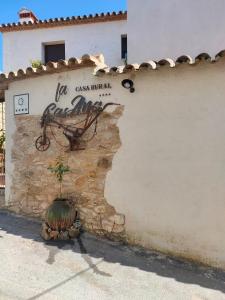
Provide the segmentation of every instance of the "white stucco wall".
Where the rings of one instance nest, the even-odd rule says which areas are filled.
[[[66,59],[73,57],[80,57],[85,54],[97,54],[104,53],[106,63],[110,65],[119,65],[122,63],[121,56],[121,35],[126,34],[127,32],[127,21],[114,21],[112,22],[94,23],[81,25],[69,26],[32,30],[19,31],[3,33],[3,71],[7,72],[16,70],[30,66],[32,60],[42,60],[44,63],[44,58],[43,43],[64,41],[65,45]]]
[[[156,60],[164,58],[175,58],[185,54],[194,57],[203,52],[207,52],[211,55],[215,55],[221,50],[225,49],[225,17],[224,19],[225,4],[224,0],[157,0],[144,0],[140,1],[132,0],[128,0],[128,59],[130,63],[141,62],[151,59]]]
[[[147,61],[151,59],[156,60],[169,57],[175,59],[180,56],[185,54],[194,57],[203,52],[206,52],[213,56],[225,48],[225,33],[224,35],[225,21],[224,15],[225,7],[225,0],[219,0],[215,1],[211,0],[143,0],[141,4],[135,0],[128,0],[128,19],[123,21],[108,22],[75,26],[58,27],[50,29],[43,29],[3,33],[3,71],[7,72],[11,70],[16,70],[20,68],[24,68],[30,65],[30,61],[38,59],[43,60],[43,43],[65,41],[66,47],[66,59],[73,56],[80,57],[85,53],[94,54],[103,53],[106,60],[106,64],[110,66],[122,64],[121,55],[121,35],[128,34],[128,62],[131,63]]]
[[[23,93],[30,93],[30,114],[41,114],[46,106],[54,100],[56,86],[58,81],[71,87],[81,84],[92,84],[98,82],[111,82],[112,87],[111,96],[103,101],[113,101],[124,105],[124,112],[118,124],[122,146],[116,154],[113,161],[112,169],[108,174],[105,185],[105,196],[109,204],[113,205],[118,212],[125,214],[127,235],[132,242],[148,247],[190,258],[225,269],[225,223],[224,219],[225,203],[225,111],[224,68],[225,60],[212,64],[203,64],[196,66],[180,66],[174,69],[163,68],[158,71],[139,72],[135,75],[110,76],[99,79],[93,76],[90,69],[81,70],[58,74],[12,83],[6,93],[7,142],[6,147],[7,158],[6,171],[6,200],[13,196],[10,192],[11,176],[13,172],[13,162],[11,155],[15,127],[13,111],[13,95]],[[128,76],[134,80],[136,92],[132,94],[121,87],[121,80]],[[74,90],[70,89],[68,95],[60,102],[63,107],[67,106],[74,95]],[[83,94],[90,100],[98,100],[99,92],[88,92]]]

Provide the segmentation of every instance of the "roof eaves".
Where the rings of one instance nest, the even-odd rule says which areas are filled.
[[[39,68],[35,68],[29,67],[24,70],[20,68],[17,72],[12,71],[7,74],[2,72],[0,75],[0,90],[6,90],[9,82],[45,75],[57,73],[67,71],[90,67],[93,67],[95,71],[94,74],[97,76],[111,75],[116,76],[122,74],[134,73],[140,71],[158,70],[164,68],[174,69],[181,65],[194,66],[199,64],[202,62],[209,63],[213,63],[218,62],[221,58],[225,57],[225,50],[221,50],[213,59],[208,53],[202,53],[195,57],[194,59],[187,55],[179,56],[176,60],[168,59],[162,59],[156,62],[152,60],[138,64],[129,64],[122,66],[115,66],[110,68],[106,66],[104,62],[104,58],[102,54],[94,56],[86,54],[79,58],[81,59],[73,57],[68,60],[61,60],[57,62],[50,62],[45,65],[41,65]]]
[[[80,59],[73,57],[68,60],[61,60],[57,62],[49,62],[45,65],[41,65],[41,66],[37,68],[29,67],[25,69],[20,69],[16,71],[12,71],[8,73],[0,73],[0,90],[4,90],[7,89],[7,84],[11,82],[25,79],[32,78],[44,75],[57,73],[65,71],[77,70],[78,69],[92,67],[94,68],[98,66],[104,67],[104,59],[102,55],[95,56],[84,54]]]
[[[114,66],[110,68],[97,68],[95,74],[97,76],[112,75],[116,75],[130,73],[134,73],[138,71],[159,70],[159,69],[167,67],[171,69],[176,68],[180,65],[187,65],[192,66],[197,65],[201,62],[212,63],[214,63],[221,59],[221,58],[225,56],[225,50],[222,50],[217,54],[213,57],[206,53],[202,53],[197,56],[194,58],[192,58],[188,55],[184,55],[180,56],[175,60],[168,58],[157,61],[158,62],[151,60],[152,61],[143,62],[139,64],[130,64],[122,66]]]
[[[111,12],[92,15],[92,14],[88,15],[67,17],[66,18],[60,17],[62,18],[56,18],[45,20],[37,20],[33,22],[30,22],[32,21],[20,23],[22,22],[14,23],[9,23],[0,25],[0,32],[4,33],[5,32],[15,31],[30,30],[48,28],[61,26],[65,26],[78,25],[95,23],[106,22],[119,21],[128,19],[127,18],[127,12],[120,11],[118,12]]]

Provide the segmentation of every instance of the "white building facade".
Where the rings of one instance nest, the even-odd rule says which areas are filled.
[[[225,129],[223,125],[225,114],[224,100],[225,96],[224,81],[225,51],[224,18],[225,1],[181,0],[170,1],[170,5],[164,0],[152,0],[140,2],[128,0],[128,13],[124,13],[41,21],[27,10],[19,11],[26,23],[2,25],[4,48],[4,71],[18,70],[7,74],[0,74],[0,92],[6,100],[6,187],[5,207],[15,212],[42,218],[47,207],[53,200],[57,191],[48,172],[49,163],[62,152],[61,144],[62,132],[48,132],[51,147],[41,154],[36,143],[41,136],[40,120],[47,105],[55,101],[58,108],[67,109],[72,104],[71,100],[78,95],[92,101],[112,102],[120,105],[102,116],[96,137],[90,141],[84,151],[63,152],[74,174],[68,177],[65,184],[65,192],[79,199],[78,208],[86,230],[93,232],[102,231],[106,234],[117,234],[132,243],[180,256],[225,269],[225,231],[224,220],[225,200]],[[70,57],[82,57],[22,70],[31,64],[31,60],[40,60],[44,65],[52,54],[63,55],[66,60]],[[128,66],[108,69],[100,56],[81,56],[81,53],[104,53],[106,65],[122,65],[126,59]],[[21,115],[17,114],[16,102],[21,95],[29,104]],[[68,89],[59,102],[54,99],[59,83]],[[87,88],[92,86],[111,87],[107,90]],[[132,65],[128,63],[148,61],[150,59],[158,61]],[[133,91],[123,84],[124,80],[133,86]],[[193,60],[183,54],[200,58]],[[127,58],[126,53],[126,34],[127,38]],[[174,59],[165,60],[166,56]],[[210,54],[199,55],[206,52]]]
[[[150,60],[159,60],[167,57],[174,59],[182,55],[188,55],[195,58],[199,53],[208,53],[214,57],[221,49],[225,49],[225,20],[224,16],[225,0],[210,1],[200,0],[175,0],[171,1],[161,0],[144,0],[141,5],[137,0],[128,0],[128,12],[109,13],[92,16],[72,17],[40,21],[30,10],[22,9],[19,13],[20,23],[3,24],[0,29],[3,34],[3,71],[7,72],[21,68],[25,68],[30,65],[32,60],[39,60],[46,64],[45,53],[46,46],[62,45],[64,51],[63,58],[80,57],[86,53],[93,55],[102,53],[105,58],[105,63],[110,66],[123,65],[125,61],[129,63],[139,63]]]
[[[5,73],[14,70],[28,67],[32,61],[40,61],[45,64],[46,62],[46,55],[45,51],[48,46],[53,47],[60,44],[64,49],[64,53],[59,53],[61,59],[68,59],[71,57],[80,57],[86,53],[98,54],[103,53],[107,64],[112,65],[120,65],[124,63],[121,54],[121,40],[127,31],[127,13],[120,12],[116,14],[72,18],[43,21],[30,21],[29,18],[27,23],[20,23],[23,25],[2,26],[1,29],[3,33],[3,69]],[[52,48],[54,52],[58,51]]]
[[[138,62],[139,63],[150,59],[155,60],[159,60],[163,58],[170,58],[175,59],[182,55],[188,55],[195,58],[199,53],[207,53],[212,57],[222,49],[225,49],[225,35],[224,31],[225,25],[225,20],[224,16],[225,8],[225,0],[219,0],[215,1],[211,0],[155,0],[143,0],[141,5],[137,0],[128,0],[128,21],[127,25],[128,43],[128,59],[130,63]]]

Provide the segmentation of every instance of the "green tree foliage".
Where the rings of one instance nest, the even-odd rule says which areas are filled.
[[[54,165],[50,165],[48,168],[48,170],[55,175],[59,183],[60,189],[59,197],[62,198],[62,184],[64,176],[66,173],[70,172],[70,169],[68,165],[64,165],[64,162],[62,157],[57,157],[56,161],[55,161]]]

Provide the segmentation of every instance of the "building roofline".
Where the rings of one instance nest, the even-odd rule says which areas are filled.
[[[216,63],[225,57],[225,50],[222,50],[217,54],[213,57],[206,53],[202,53],[197,56],[194,59],[187,55],[183,55],[179,57],[175,60],[167,58],[168,59],[162,59],[156,62],[152,60],[144,62],[140,64],[131,64],[120,66],[110,67],[112,68],[107,67],[104,62],[104,57],[102,54],[94,56],[86,54],[79,59],[73,57],[68,60],[61,60],[57,62],[50,62],[37,68],[29,67],[25,69],[20,69],[17,71],[12,71],[8,73],[0,73],[0,91],[4,90],[8,88],[8,84],[15,81],[38,77],[40,76],[85,68],[90,67],[95,69],[94,75],[99,76],[129,74],[131,74],[142,71],[156,71],[165,68],[167,68],[171,70],[175,68],[179,68],[180,65],[192,66],[196,66],[203,62],[210,64]]]
[[[49,62],[45,65],[41,65],[39,68],[28,67],[25,69],[20,69],[16,71],[12,71],[8,73],[0,73],[0,91],[8,88],[8,83],[15,81],[21,80],[38,77],[44,75],[52,74],[57,73],[74,70],[91,67],[92,68],[100,67],[104,68],[106,66],[104,62],[104,58],[102,54],[96,55],[95,56],[86,54],[79,58],[72,57],[68,60],[61,60],[57,62]]]
[[[49,28],[64,26],[78,25],[87,24],[117,21],[126,20],[127,18],[127,11],[120,11],[118,12],[110,12],[92,15],[75,16],[63,18],[64,17],[58,18],[53,18],[45,20],[39,20],[32,22],[26,22],[20,23],[22,22],[14,23],[7,23],[0,25],[0,32],[4,33],[5,32],[18,31],[29,30]]]
[[[213,57],[212,57],[207,53],[201,53],[194,58],[193,58],[188,55],[183,55],[174,60],[169,58],[165,58],[158,61],[154,61],[152,60],[143,62],[139,64],[129,64],[121,66],[107,67],[100,67],[96,69],[95,74],[96,76],[113,75],[113,76],[123,74],[131,73],[135,73],[139,71],[156,71],[166,67],[172,70],[172,69],[177,68],[181,65],[192,66],[197,66],[199,63],[204,62],[211,64],[218,62],[221,59],[225,57],[225,50],[222,50]]]

